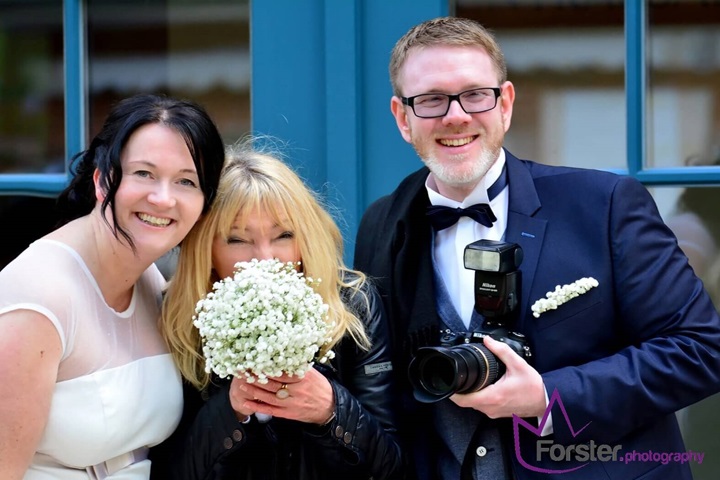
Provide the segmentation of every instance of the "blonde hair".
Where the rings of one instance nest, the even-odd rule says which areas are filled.
[[[367,350],[370,344],[362,322],[348,304],[342,301],[341,289],[347,289],[343,296],[361,295],[366,311],[370,303],[361,289],[366,279],[362,273],[347,268],[343,261],[343,242],[341,232],[331,216],[297,174],[282,161],[278,153],[268,153],[253,147],[253,138],[248,138],[226,149],[226,158],[216,198],[210,210],[195,226],[182,243],[177,266],[163,303],[162,320],[163,334],[175,361],[185,379],[200,390],[210,383],[210,375],[205,370],[201,338],[192,321],[197,301],[206,295],[218,279],[212,267],[212,244],[215,236],[227,237],[237,218],[241,230],[249,214],[259,209],[273,216],[273,220],[294,233],[302,263],[302,269],[307,276],[322,280],[315,289],[329,306],[328,321],[335,323],[331,343],[320,354],[324,354],[348,334],[360,348]]]
[[[392,51],[389,66],[390,79],[394,95],[402,96],[400,81],[400,71],[408,57],[411,49],[438,46],[451,46],[480,47],[486,51],[495,67],[498,75],[498,84],[504,83],[507,79],[507,68],[502,50],[491,32],[476,21],[465,18],[455,17],[439,17],[416,25],[397,41]]]

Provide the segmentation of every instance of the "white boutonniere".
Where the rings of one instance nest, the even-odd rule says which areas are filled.
[[[585,293],[592,288],[597,287],[599,284],[597,280],[591,277],[584,277],[570,284],[561,286],[556,286],[555,290],[547,293],[545,298],[539,299],[532,305],[531,309],[535,318],[539,318],[541,314],[549,310],[554,310],[571,299]]]

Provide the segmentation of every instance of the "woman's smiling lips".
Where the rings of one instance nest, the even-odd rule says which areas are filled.
[[[156,217],[145,213],[138,213],[137,216],[139,219],[145,223],[153,226],[162,227],[168,226],[172,221],[171,219],[167,218]]]

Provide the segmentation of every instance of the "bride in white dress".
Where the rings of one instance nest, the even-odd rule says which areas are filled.
[[[0,272],[0,421],[0,479],[149,479],[148,448],[168,438],[179,422],[183,404],[181,380],[157,326],[165,281],[153,262],[180,243],[213,200],[223,162],[223,142],[214,124],[200,105],[153,95],[136,95],[117,104],[87,151],[78,155],[74,179],[59,198],[66,224],[35,242]]]

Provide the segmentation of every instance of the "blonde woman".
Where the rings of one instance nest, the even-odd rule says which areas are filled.
[[[392,377],[387,327],[380,300],[362,273],[345,268],[342,259],[342,235],[332,218],[298,176],[276,156],[252,149],[249,139],[229,149],[215,205],[184,241],[174,277],[164,302],[163,320],[166,340],[187,383],[185,418],[170,448],[175,452],[171,473],[157,468],[157,478],[164,476],[186,479],[369,479],[403,478],[400,449],[395,439]],[[214,281],[232,275],[234,263],[255,258],[299,262],[309,277],[323,279],[316,289],[330,308],[329,320],[335,323],[331,346],[336,354],[330,365],[317,365],[302,378],[285,376],[270,379],[267,384],[247,383],[243,377],[222,382],[206,373],[199,334],[192,322],[196,302],[210,291]]]

